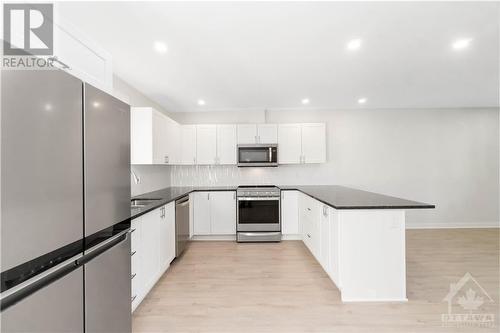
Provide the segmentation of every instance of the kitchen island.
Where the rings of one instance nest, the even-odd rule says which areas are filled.
[[[339,289],[343,302],[364,302],[373,301],[377,302],[406,301],[405,213],[406,209],[433,209],[433,205],[336,185],[300,186],[280,185],[282,201],[281,207],[283,239],[298,239],[302,240]],[[237,186],[213,187],[171,187],[137,196],[132,199],[160,199],[147,206],[132,211],[131,218],[133,219],[193,192],[235,191]],[[296,238],[287,238],[287,232],[291,228]],[[290,227],[290,220],[296,224]]]

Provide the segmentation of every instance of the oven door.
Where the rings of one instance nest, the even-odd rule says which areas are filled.
[[[238,145],[238,167],[264,166],[277,166],[277,145],[258,145],[254,144],[246,145],[240,144],[242,145]]]
[[[280,202],[279,197],[273,198],[262,198],[240,197],[238,199],[237,222],[237,231],[241,232],[256,231],[280,231]]]

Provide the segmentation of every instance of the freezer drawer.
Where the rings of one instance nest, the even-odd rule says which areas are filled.
[[[109,244],[113,246],[89,261],[84,265],[85,287],[85,331],[88,333],[124,333],[131,332],[131,251],[130,234],[128,233],[110,240]],[[114,246],[113,242],[119,242]],[[90,256],[93,252],[89,251]]]
[[[21,332],[40,333],[44,332],[51,333],[63,332],[80,333],[84,331],[84,318],[83,309],[84,305],[83,292],[83,268],[80,267],[52,283],[34,293],[0,313],[1,331],[7,333]]]

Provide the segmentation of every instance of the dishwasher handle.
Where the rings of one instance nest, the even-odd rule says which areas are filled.
[[[183,206],[189,204],[189,196],[187,196],[182,198],[177,201],[176,202],[176,206],[181,206],[181,205]]]

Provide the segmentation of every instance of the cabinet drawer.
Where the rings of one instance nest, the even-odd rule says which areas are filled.
[[[140,218],[136,219],[131,222],[131,235],[130,233],[131,241],[131,248],[132,252],[138,250],[140,243],[140,227],[139,222],[140,224]]]

